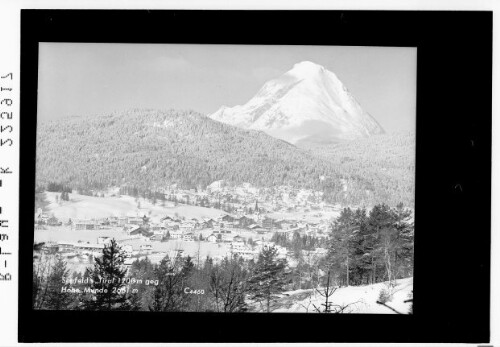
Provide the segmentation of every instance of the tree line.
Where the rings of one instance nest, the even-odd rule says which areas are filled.
[[[369,213],[364,209],[355,209],[345,208],[333,224],[329,241],[327,258],[331,268],[337,275],[338,281],[346,285],[355,285],[368,284],[386,281],[392,281],[399,278],[413,276],[414,242],[414,228],[412,218],[412,212],[401,204],[394,208],[384,204],[374,206]]]

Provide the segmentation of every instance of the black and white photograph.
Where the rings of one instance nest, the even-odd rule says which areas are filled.
[[[40,43],[39,49],[33,265],[33,308],[37,310],[76,310],[109,311],[382,314],[412,314],[413,288],[416,93],[416,48],[393,47],[75,43]]]

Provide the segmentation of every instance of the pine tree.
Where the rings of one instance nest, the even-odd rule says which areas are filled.
[[[124,267],[125,253],[116,242],[113,238],[110,244],[105,246],[102,257],[95,259],[94,269],[88,269],[88,275],[93,281],[90,287],[94,292],[90,293],[90,297],[84,302],[84,309],[91,310],[128,310],[129,306],[127,302],[127,297],[123,292],[127,286],[124,281],[127,271]]]
[[[343,277],[347,286],[350,286],[350,273],[352,270],[352,249],[353,238],[358,231],[359,233],[359,226],[357,225],[353,211],[349,208],[345,208],[341,213],[341,214],[334,222],[332,226],[328,247],[328,260],[333,267],[339,270],[339,272],[345,274]]]
[[[273,246],[269,247],[264,247],[260,254],[257,262],[248,281],[249,299],[264,302],[266,312],[271,312],[272,306],[280,296],[278,295],[285,291],[286,286],[291,282],[289,278],[289,272],[287,269],[287,263],[286,259],[278,259],[276,247]]]
[[[68,278],[69,271],[66,262],[61,258],[59,258],[52,267],[50,274],[48,277],[48,287],[47,296],[45,304],[46,308],[52,310],[61,310],[68,309],[74,298],[72,294],[66,291],[62,291],[62,287],[65,287],[63,279]]]
[[[305,247],[303,247],[301,238],[300,234],[296,231],[295,231],[292,237],[292,248],[295,260],[300,258],[302,254],[302,249]],[[286,241],[288,240],[285,240],[285,245],[282,246],[286,246]]]
[[[393,256],[396,275],[399,278],[408,276],[412,276],[414,249],[414,227],[412,222],[410,221],[412,214],[410,210],[404,208],[404,206],[401,202],[393,211],[394,215],[394,227],[396,230],[396,234],[394,252]]]
[[[368,223],[365,236],[364,245],[366,253],[370,263],[370,273],[371,283],[376,283],[380,277],[385,277],[385,270],[384,272],[385,265],[384,256],[385,250],[384,239],[392,232],[391,229],[393,221],[392,215],[389,207],[384,204],[374,206],[369,215],[367,223]]]
[[[132,292],[132,293],[128,298],[130,306],[130,310],[134,311],[144,309],[142,308],[147,308],[150,303],[149,299],[154,288],[154,286],[148,285],[146,285],[144,281],[142,283],[138,283],[130,287],[137,291],[136,293]],[[138,279],[150,279],[154,278],[153,265],[150,260],[146,257],[145,259],[137,260],[133,262],[129,270],[128,277]]]
[[[127,298],[126,303],[122,306],[125,308],[129,311],[141,311],[143,306],[141,294],[138,292],[137,292],[130,294]]]
[[[184,291],[187,285],[189,276],[194,268],[194,265],[190,257],[184,259],[179,255],[171,260],[167,255],[154,269],[154,275],[159,281],[159,285],[156,285],[151,295],[151,303],[149,306],[149,311],[164,312],[173,312],[185,310],[189,302],[189,296]]]

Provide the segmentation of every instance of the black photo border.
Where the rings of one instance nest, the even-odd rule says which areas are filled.
[[[490,263],[492,76],[492,11],[329,11],[157,10],[21,10],[21,93],[19,297],[19,342],[418,342],[489,343]],[[188,43],[200,44],[312,45],[417,47],[417,139],[416,162],[414,315],[389,315],[350,314],[342,315],[300,314],[259,314],[117,312],[37,311],[31,309],[33,225],[35,178],[38,56],[38,42]]]

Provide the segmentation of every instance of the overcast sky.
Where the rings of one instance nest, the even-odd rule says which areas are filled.
[[[306,60],[322,65],[336,74],[367,112],[377,119],[387,132],[415,130],[416,86],[416,48],[355,47],[329,46],[264,46],[242,45],[189,45],[41,43],[39,61],[38,118],[44,120],[73,115],[84,115],[108,112],[131,108],[190,109],[207,114],[214,112],[222,105],[231,106],[245,103],[253,97],[265,82],[279,76],[292,68],[294,64]]]

